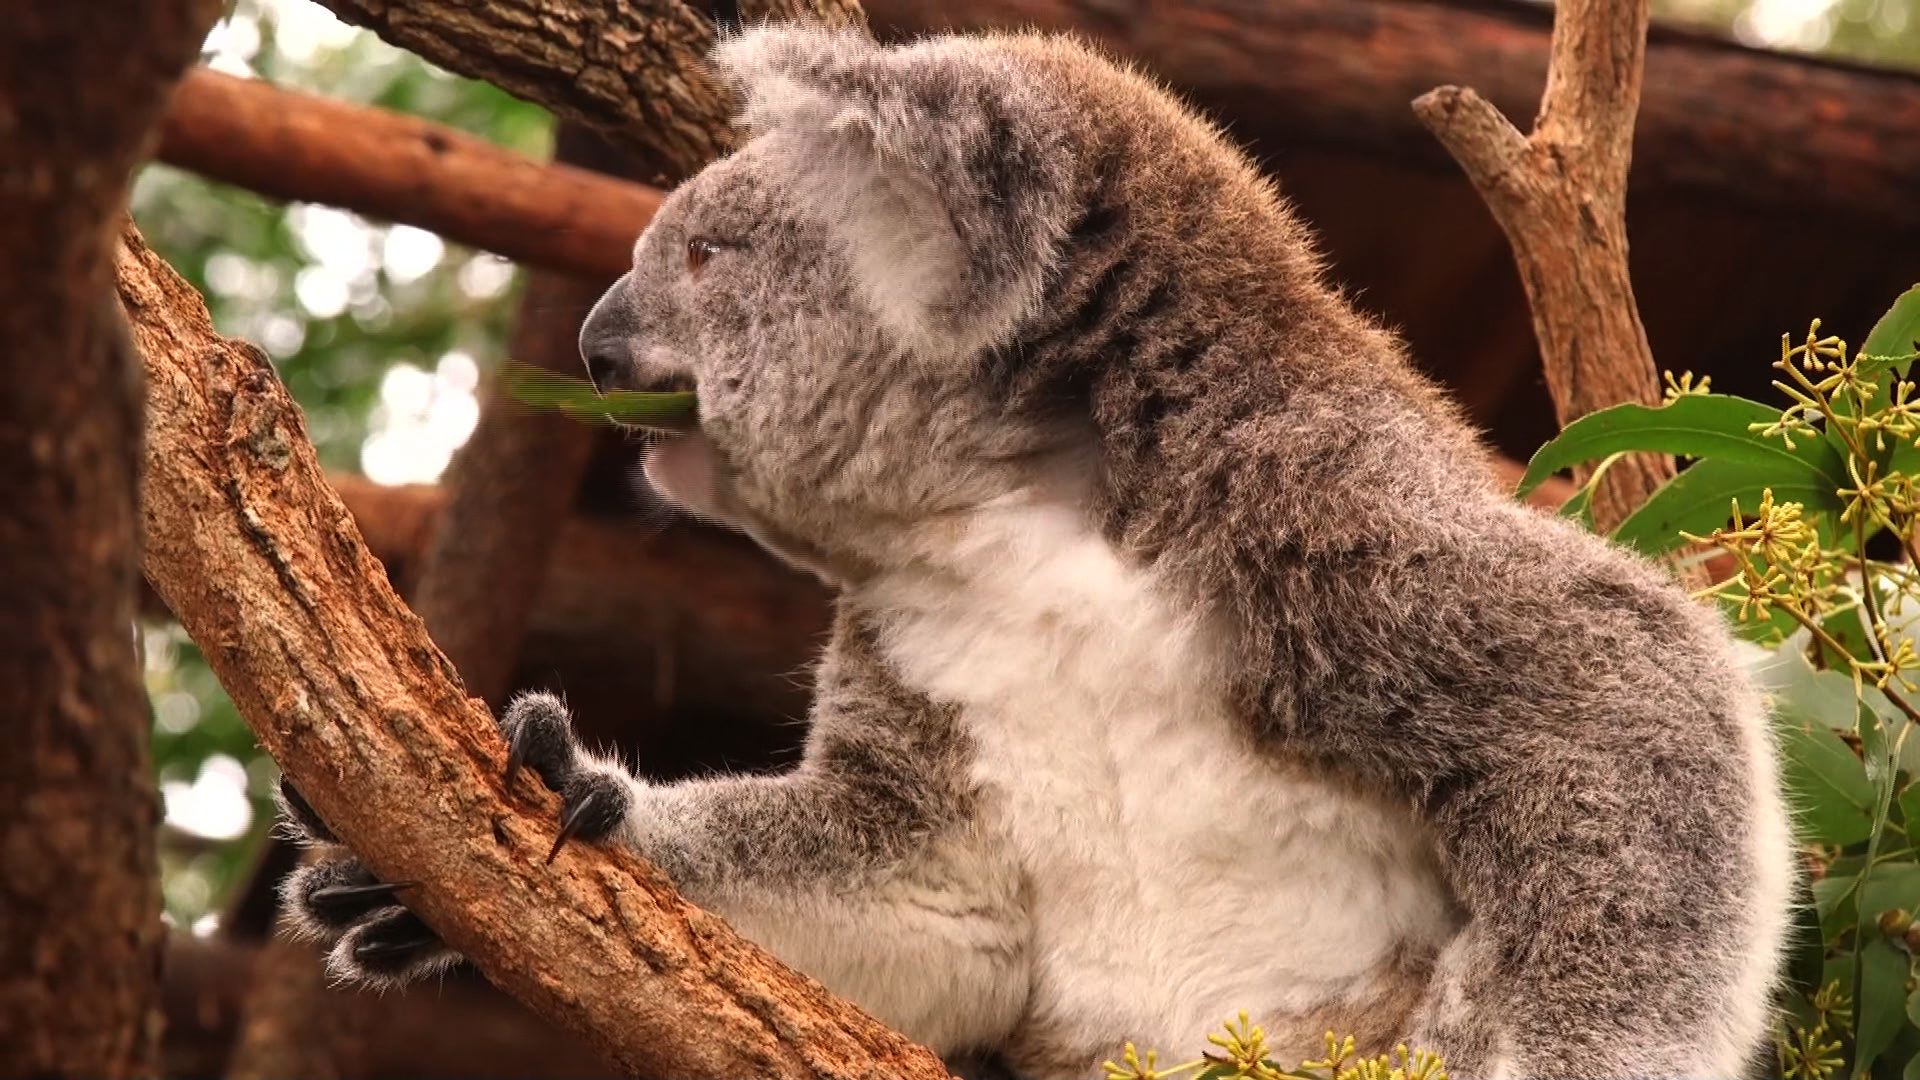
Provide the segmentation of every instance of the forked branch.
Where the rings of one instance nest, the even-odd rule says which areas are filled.
[[[1471,89],[1447,85],[1416,99],[1414,111],[1462,165],[1511,243],[1527,295],[1549,387],[1561,425],[1603,407],[1629,401],[1653,403],[1660,399],[1659,379],[1632,291],[1624,210],[1633,129],[1643,72],[1650,0],[1561,0],[1556,13],[1549,73],[1538,120],[1531,135],[1522,135],[1495,107]],[[1611,467],[1593,501],[1596,526],[1611,529],[1675,472],[1671,457],[1638,454]]]

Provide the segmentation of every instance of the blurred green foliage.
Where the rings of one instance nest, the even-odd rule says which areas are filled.
[[[1920,67],[1920,0],[1654,0],[1655,18],[1678,23],[1690,23],[1717,32],[1727,32],[1749,44],[1819,54],[1860,62],[1905,67]]]

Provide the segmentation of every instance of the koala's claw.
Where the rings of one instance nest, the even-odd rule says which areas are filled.
[[[381,882],[347,849],[295,787],[282,778],[279,794],[285,832],[294,840],[316,847],[322,856],[293,871],[282,885],[282,917],[293,936],[329,943],[327,968],[335,977],[387,989],[448,970],[462,959],[399,899],[414,882]],[[546,860],[550,863],[571,839],[604,840],[623,823],[633,803],[632,779],[620,766],[598,759],[580,746],[565,708],[553,694],[535,693],[518,697],[498,721],[509,748],[506,775],[508,787],[522,770],[530,770],[563,798],[559,829]]]
[[[412,887],[415,882],[376,882],[359,885],[332,885],[319,887],[305,895],[304,900],[310,910],[359,915],[380,907],[389,906],[394,902],[394,894],[400,890]]]
[[[395,987],[445,971],[460,962],[460,956],[448,948],[426,924],[410,911],[399,907],[391,907],[360,923],[339,939],[329,955],[328,968],[333,975],[381,988]]]
[[[550,863],[570,839],[598,841],[611,835],[627,815],[632,800],[627,779],[621,770],[595,759],[579,743],[564,705],[552,694],[534,692],[516,697],[499,722],[509,750],[504,782],[510,787],[522,768],[531,768],[546,787],[562,795],[563,803],[559,831],[545,861]]]

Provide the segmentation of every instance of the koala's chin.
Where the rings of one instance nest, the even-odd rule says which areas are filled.
[[[732,500],[727,497],[717,448],[709,436],[696,428],[688,432],[660,439],[648,452],[643,463],[643,474],[649,485],[672,504],[696,515],[726,524],[741,525],[729,511]]]

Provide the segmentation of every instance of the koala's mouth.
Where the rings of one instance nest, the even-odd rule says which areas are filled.
[[[670,373],[649,378],[611,396],[611,414],[615,423],[630,430],[673,435],[698,430],[699,413],[696,381],[690,373]]]

